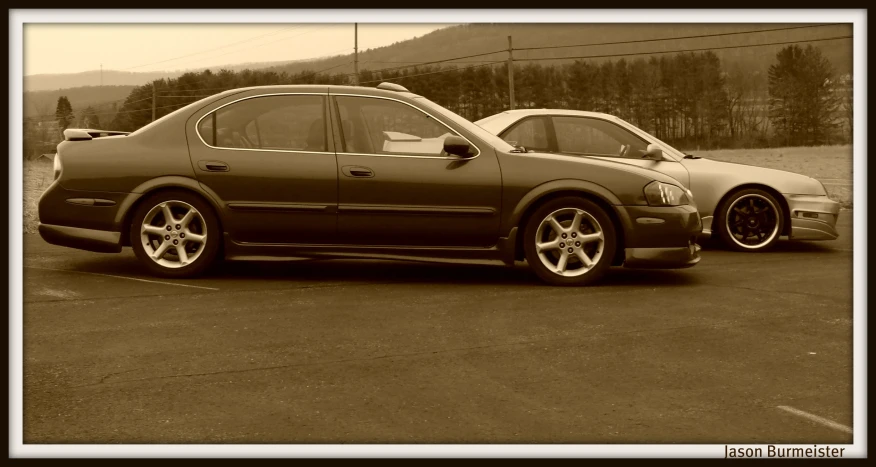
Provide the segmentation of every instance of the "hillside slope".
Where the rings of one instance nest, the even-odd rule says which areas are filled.
[[[379,48],[367,50],[359,54],[360,70],[386,68],[502,50],[493,55],[463,59],[455,63],[473,63],[507,59],[508,35],[512,36],[514,49],[520,48],[643,40],[671,37],[691,36],[801,26],[796,24],[472,24],[441,29],[421,37]],[[640,43],[534,50],[515,50],[514,57],[523,64],[530,63],[524,59],[546,57],[557,59],[534,62],[546,65],[572,62],[560,57],[623,54],[783,42],[851,35],[851,25],[833,25],[811,28],[714,37],[682,39]],[[727,64],[738,64],[744,67],[764,71],[775,61],[775,54],[784,46],[775,45],[714,51]],[[331,72],[353,72],[352,55],[343,55],[325,59],[270,67],[271,70],[295,73],[307,70],[320,70],[337,66]],[[846,73],[851,70],[852,52],[852,40],[810,42],[819,47],[839,72]],[[593,58],[593,62],[615,60],[620,57]]]
[[[67,96],[75,113],[79,112],[90,106],[101,112],[112,110],[112,101],[120,104],[136,86],[86,86],[59,90],[24,92],[24,118],[49,115],[54,115],[59,96]]]

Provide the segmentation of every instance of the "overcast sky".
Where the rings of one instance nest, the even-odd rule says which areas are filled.
[[[99,69],[102,63],[104,70],[141,71],[170,71],[241,63],[307,59],[353,52],[354,24],[78,24],[24,24],[24,74],[73,73]],[[445,24],[359,24],[359,51],[387,45],[420,36],[449,25]]]

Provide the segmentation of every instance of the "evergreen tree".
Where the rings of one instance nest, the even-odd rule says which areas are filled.
[[[62,132],[67,129],[73,116],[73,112],[71,104],[66,96],[59,96],[57,103],[55,116],[58,123],[59,130]]]
[[[839,103],[835,89],[835,74],[829,61],[824,57],[819,49],[810,45],[804,49],[795,44],[782,49],[777,55],[777,63],[770,66],[768,76],[769,88],[769,118],[780,141],[787,145],[815,145],[828,143],[833,132],[837,127],[837,111]]]

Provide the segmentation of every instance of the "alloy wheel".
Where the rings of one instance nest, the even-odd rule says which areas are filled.
[[[768,198],[758,194],[746,194],[737,199],[726,212],[726,228],[730,238],[733,242],[743,248],[750,249],[757,249],[769,244],[779,233],[779,211],[773,202]]]
[[[180,268],[195,262],[205,250],[207,239],[207,225],[201,213],[191,205],[182,201],[173,200],[162,202],[153,207],[146,215],[141,226],[140,235],[146,254],[156,263],[166,268]]]
[[[541,221],[535,235],[535,245],[537,254],[543,265],[556,274],[565,277],[574,277],[582,275],[593,269],[601,259],[605,244],[605,238],[602,228],[597,220],[590,214],[582,209],[574,208],[564,208],[552,212]]]

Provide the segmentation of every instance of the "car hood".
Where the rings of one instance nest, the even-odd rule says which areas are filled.
[[[821,182],[813,178],[801,174],[780,170],[739,163],[721,161],[705,158],[683,159],[682,163],[689,171],[692,179],[698,178],[698,175],[719,174],[729,180],[738,180],[739,184],[748,183],[758,183],[770,186],[785,194],[802,194],[823,195],[827,194]]]
[[[592,166],[596,166],[619,170],[635,174],[650,179],[673,184],[684,187],[684,184],[667,174],[654,170],[627,163],[622,159],[606,159],[558,153],[528,152],[519,154],[521,155],[536,158],[560,161],[571,162],[580,167]]]

